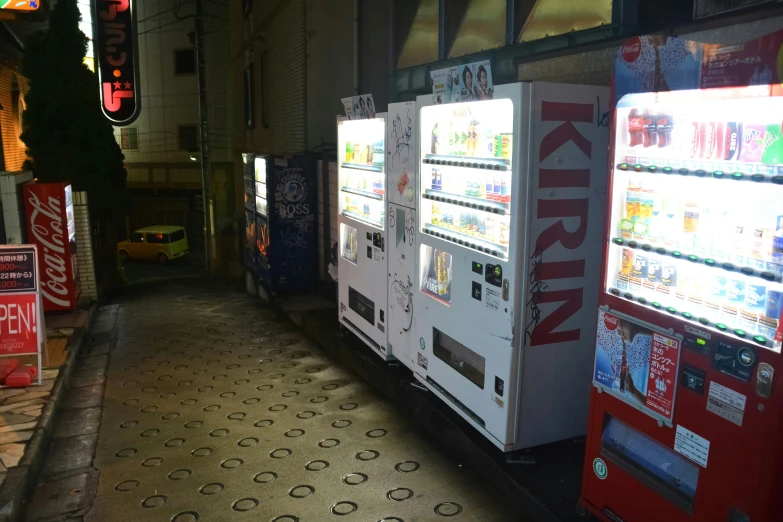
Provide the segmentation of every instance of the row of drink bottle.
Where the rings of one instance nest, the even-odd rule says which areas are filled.
[[[695,317],[706,317],[715,322],[722,322],[733,328],[739,327],[751,333],[763,335],[769,339],[773,339],[783,311],[783,285],[744,277],[739,274],[731,275],[719,269],[711,269],[697,264],[624,248],[622,252],[622,260],[616,286],[621,290],[628,291],[636,296],[645,296],[648,300],[661,302],[665,306],[672,306],[677,310],[690,312]]]
[[[344,186],[350,188],[361,190],[379,195],[384,195],[385,189],[384,172],[378,172],[350,169],[344,169],[345,181]]]
[[[473,211],[456,206],[432,202],[432,211],[431,220],[432,224],[445,228],[492,243],[507,246],[509,242],[509,216],[501,216],[481,211]]]
[[[384,206],[381,201],[368,201],[367,198],[362,198],[352,195],[346,195],[345,200],[344,209],[349,212],[383,223],[385,215]]]
[[[431,130],[431,153],[437,155],[461,156],[487,158],[499,158],[510,159],[512,155],[513,137],[512,133],[495,133],[489,126],[483,126],[478,119],[457,118],[449,120],[448,125],[442,126],[437,121]]]
[[[665,190],[660,180],[648,179],[641,183],[630,178],[625,195],[624,216],[620,223],[620,234],[623,239],[633,240],[714,259],[719,262],[730,262],[739,266],[746,266],[783,275],[783,214],[778,214],[783,208],[772,205],[759,204],[748,208],[738,208],[737,201],[742,200],[742,194],[738,193],[711,196],[709,208],[703,204],[704,194],[695,194],[683,198],[669,190]]]
[[[658,155],[654,150],[660,150],[665,155],[687,160],[696,159],[709,161],[755,163],[774,165],[783,163],[783,131],[780,124],[746,123],[735,121],[695,121],[686,114],[674,112],[665,108],[649,108],[645,109],[632,109],[628,116],[628,146],[646,148],[652,156]]]
[[[372,143],[367,143],[347,141],[345,149],[345,163],[361,165],[367,165],[381,167],[384,165],[384,144],[383,140],[379,140]]]
[[[463,169],[447,169],[444,176],[444,169],[433,167],[431,177],[431,189],[451,194],[483,199],[503,203],[510,203],[511,197],[507,180],[509,172],[485,171],[478,171],[474,172]]]

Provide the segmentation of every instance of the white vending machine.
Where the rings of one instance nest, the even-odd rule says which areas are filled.
[[[609,122],[609,89],[600,87],[528,82],[496,86],[492,100],[434,105],[432,95],[419,97],[420,184],[417,287],[414,293],[416,377],[499,448],[507,452],[581,435],[586,432],[593,356],[603,219],[606,196],[606,164]]]
[[[387,180],[387,202],[388,306],[388,319],[386,357],[394,357],[411,370],[414,366],[416,336],[414,329],[415,316],[414,309],[414,286],[416,278],[416,249],[418,194],[418,143],[417,108],[415,102],[404,102],[389,105],[387,116],[386,158]]]
[[[338,220],[339,236],[338,275],[339,319],[341,324],[383,357],[387,358],[387,262],[386,213],[387,193],[385,167],[386,114],[377,114],[374,119],[349,120],[338,120]]]

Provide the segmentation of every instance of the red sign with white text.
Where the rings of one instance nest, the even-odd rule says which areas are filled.
[[[679,358],[679,343],[677,339],[653,332],[648,377],[646,401],[646,407],[670,419],[673,415],[674,394],[677,381],[677,365]]]
[[[3,295],[0,304],[0,356],[37,353],[39,348],[37,300],[39,296],[34,292]]]
[[[78,271],[75,255],[75,236],[69,230],[75,230],[71,221],[74,215],[71,197],[71,187],[69,183],[31,183],[24,186],[24,197],[27,220],[28,240],[39,247],[40,286],[44,311],[55,311],[74,310],[77,305]]]

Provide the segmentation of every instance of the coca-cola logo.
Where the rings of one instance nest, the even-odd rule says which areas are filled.
[[[612,331],[616,330],[619,324],[619,320],[616,316],[609,314],[604,314],[604,323],[607,330]]]
[[[621,49],[623,60],[628,63],[631,63],[637,60],[640,54],[641,50],[641,41],[639,37],[633,37],[624,44]]]
[[[70,308],[72,307],[67,286],[66,255],[62,213],[62,203],[57,197],[49,196],[47,202],[42,202],[34,192],[30,191],[28,201],[32,209],[30,216],[30,231],[35,241],[42,249],[41,292],[44,298],[61,307]]]

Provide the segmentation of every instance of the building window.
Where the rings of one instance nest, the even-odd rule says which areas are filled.
[[[269,78],[267,52],[262,52],[260,57],[261,75],[261,91],[260,95],[261,117],[261,122],[263,127],[269,127],[269,121],[268,114],[269,116],[268,105],[269,95],[268,88],[269,84],[268,79]]]
[[[121,150],[138,150],[138,142],[137,127],[121,127]]]
[[[178,127],[179,149],[186,151],[195,151],[199,150],[198,129],[197,125],[187,125]]]
[[[174,50],[175,74],[180,75],[186,75],[195,74],[196,70],[195,53],[194,49],[185,49],[181,50]]]
[[[244,71],[244,107],[245,125],[246,129],[253,129],[255,125],[254,112],[254,85],[253,76],[254,68],[252,65]]]

